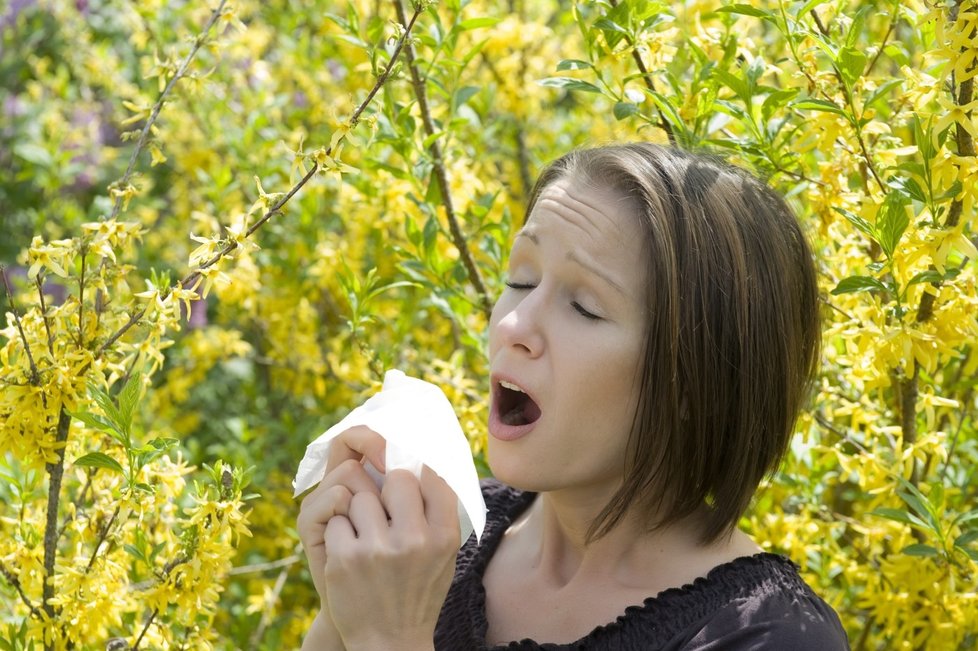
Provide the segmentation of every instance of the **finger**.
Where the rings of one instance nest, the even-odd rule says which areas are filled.
[[[392,470],[387,476],[385,484],[381,493],[381,500],[391,519],[391,528],[398,530],[420,530],[426,525],[424,501],[421,492],[419,480],[409,471],[402,469]]]
[[[385,469],[385,454],[386,442],[380,435],[365,426],[356,426],[344,431],[333,440],[329,453],[326,472],[328,473],[347,460],[360,460],[366,458],[382,473]]]
[[[298,532],[305,548],[310,549],[322,544],[323,529],[328,521],[337,515],[344,515],[348,513],[354,493],[346,485],[334,485],[325,490],[312,493],[303,500],[297,520],[297,526]]]
[[[364,466],[359,461],[352,459],[348,459],[332,470],[326,475],[317,488],[310,493],[307,498],[329,491],[331,487],[339,485],[346,486],[352,493],[365,492],[373,493],[379,496],[380,490],[374,480],[368,473]]]
[[[380,500],[376,495],[369,493],[358,493],[352,498],[348,517],[353,526],[357,539],[385,540],[389,532],[388,515]]]
[[[342,557],[347,550],[356,543],[356,534],[353,525],[347,517],[343,516],[338,516],[331,519],[326,525],[323,537],[326,551],[326,569],[327,575],[329,574],[331,559],[337,557]]]
[[[435,527],[459,530],[458,505],[458,500],[455,493],[444,480],[427,466],[423,466],[420,481],[421,492],[424,502],[424,509],[425,517],[430,526]]]

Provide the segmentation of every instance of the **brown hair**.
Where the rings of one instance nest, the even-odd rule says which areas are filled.
[[[812,253],[794,214],[778,194],[746,172],[711,157],[645,143],[634,143],[573,151],[551,164],[539,178],[530,196],[528,215],[542,190],[555,181],[567,177],[620,193],[637,208],[645,237],[647,268],[647,332],[639,379],[640,395],[630,435],[623,483],[590,528],[590,541],[607,534],[635,505],[657,515],[650,529],[677,522],[706,506],[708,514],[701,531],[702,543],[712,542],[732,532],[763,477],[780,464],[818,362],[820,334],[816,272]]]

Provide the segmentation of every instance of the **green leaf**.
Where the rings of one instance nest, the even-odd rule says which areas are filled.
[[[887,93],[902,84],[904,80],[900,79],[892,79],[882,84],[881,84],[867,97],[863,103],[864,110],[870,107],[876,102],[881,99],[885,99]]]
[[[935,270],[927,270],[917,273],[907,284],[907,286],[922,283],[936,283],[940,282],[944,279],[944,275]]]
[[[464,31],[486,27],[490,27],[494,26],[500,22],[502,18],[496,17],[477,17],[464,20],[457,24],[458,31]]]
[[[119,409],[121,417],[123,418],[126,431],[131,429],[133,414],[138,403],[142,386],[142,375],[136,371],[129,378],[126,384],[120,392],[118,397]]]
[[[932,557],[937,556],[939,553],[935,547],[929,545],[917,543],[918,544],[912,544],[906,547],[902,551],[902,553],[913,556]]]
[[[567,90],[577,90],[595,93],[599,93],[603,92],[595,85],[585,81],[567,77],[551,77],[538,81],[540,86],[559,88]]]
[[[887,508],[877,508],[870,512],[873,516],[874,515],[913,526],[926,528],[925,523],[905,510],[901,509]]]
[[[954,543],[955,546],[963,548],[978,539],[978,530],[972,530],[958,536],[955,540]]]
[[[725,6],[717,9],[717,13],[728,13],[755,17],[765,19],[774,22],[776,17],[773,12],[761,9],[748,4],[734,4],[736,5]]]
[[[595,66],[590,62],[576,59],[564,59],[559,62],[556,68],[557,71],[591,69]]]
[[[103,453],[97,452],[92,452],[78,458],[74,462],[76,466],[102,468],[114,471],[124,475],[123,467],[114,459]]]
[[[831,101],[812,98],[807,98],[798,101],[791,105],[795,109],[802,109],[820,111],[833,113],[847,117],[847,113]]]
[[[854,83],[861,77],[865,68],[867,62],[867,58],[865,54],[854,48],[846,46],[839,50],[836,61],[839,71],[847,85],[851,88]]]
[[[842,279],[839,283],[831,292],[832,295],[837,295],[862,291],[868,291],[875,290],[886,291],[887,287],[881,282],[875,278],[867,276],[855,275]]]
[[[97,386],[90,385],[90,394],[96,403],[102,410],[107,418],[120,433],[127,434],[128,429],[125,425],[125,420],[110,395]]]
[[[849,221],[860,231],[867,235],[875,241],[878,236],[875,227],[863,218],[848,210],[838,207],[832,207],[835,211],[841,214]]]
[[[876,222],[876,229],[879,235],[879,244],[889,259],[892,255],[910,222],[906,208],[909,199],[903,193],[894,191],[889,193],[880,209]]]
[[[13,153],[21,159],[39,166],[50,167],[53,162],[51,156],[46,149],[36,144],[27,142],[29,143],[18,143],[13,145]]]
[[[613,110],[614,115],[617,120],[622,120],[638,113],[639,109],[635,103],[629,102],[617,102],[614,107]]]

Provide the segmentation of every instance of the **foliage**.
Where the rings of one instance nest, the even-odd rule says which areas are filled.
[[[273,648],[297,646],[317,601],[299,557],[289,481],[306,443],[379,385],[384,368],[399,367],[444,387],[482,464],[486,389],[485,330],[488,308],[502,281],[504,253],[519,222],[532,179],[543,163],[575,145],[639,138],[716,152],[765,176],[792,201],[818,250],[824,308],[823,369],[788,459],[743,521],[763,547],[788,554],[840,613],[855,649],[966,649],[978,642],[975,378],[978,367],[975,272],[978,7],[973,0],[943,3],[825,0],[736,4],[716,0],[553,2],[443,0],[440,4],[302,1],[192,3],[20,0],[0,9],[0,208],[0,259],[10,286],[0,347],[0,648]]]

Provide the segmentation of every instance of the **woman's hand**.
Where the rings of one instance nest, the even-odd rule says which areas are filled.
[[[353,494],[347,516],[332,518],[326,526],[326,583],[330,612],[348,650],[432,649],[435,625],[453,576],[460,534],[455,493],[429,468],[424,468],[420,480],[408,471],[395,470],[388,473],[380,496],[368,491]]]
[[[304,500],[298,526],[323,607],[315,627],[325,630],[322,620],[328,620],[332,627],[328,634],[342,639],[338,648],[325,642],[307,648],[388,649],[430,649],[438,616],[451,582],[459,538],[456,496],[443,480],[425,467],[420,480],[407,471],[391,471],[381,492],[360,464],[364,458],[383,471],[384,439],[363,427],[345,431],[333,444],[324,482]],[[317,638],[326,639],[326,633],[317,633]]]
[[[384,469],[385,443],[383,438],[365,427],[356,427],[342,433],[331,446],[325,476],[318,486],[302,500],[297,526],[316,589],[321,601],[321,608],[304,640],[303,648],[312,651],[344,651],[344,646],[329,610],[325,578],[326,558],[325,535],[326,525],[332,517],[348,513],[353,495],[357,493],[371,493],[379,497],[380,491],[373,480],[364,469],[362,462],[368,458],[377,469]]]

